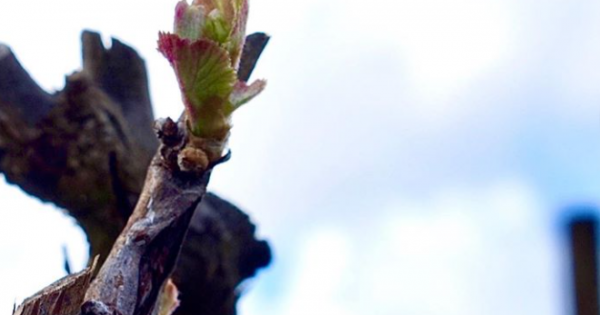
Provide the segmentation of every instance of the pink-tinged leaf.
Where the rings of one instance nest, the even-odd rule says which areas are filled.
[[[175,9],[175,21],[181,20],[184,16],[186,11],[189,6],[186,0],[182,0],[178,2]]]
[[[175,53],[183,48],[184,46],[189,45],[189,40],[183,39],[176,35],[168,33],[159,32],[158,49],[167,59],[173,66],[176,59]]]
[[[233,0],[237,2],[236,3],[236,14],[228,50],[229,50],[232,61],[232,66],[237,69],[243,48],[245,39],[247,19],[248,19],[248,0]]]
[[[192,42],[172,34],[159,34],[159,50],[170,62],[176,72],[192,131],[195,135],[212,137],[221,136],[229,131],[229,97],[236,81],[236,74],[230,62],[228,52],[217,43],[203,39]]]
[[[205,14],[206,16],[205,8],[199,5],[188,5],[187,1],[183,0],[177,3],[175,11],[174,31],[178,36],[192,40],[196,40],[200,38],[205,24]]]
[[[217,9],[225,19],[229,21],[233,20],[235,14],[235,10],[236,10],[234,1],[239,1],[237,0],[194,0],[192,4],[200,5],[204,6],[209,13],[214,10]]]
[[[242,81],[238,81],[235,86],[230,96],[230,101],[232,105],[234,110],[246,103],[263,91],[266,86],[266,80],[255,80],[252,84],[248,85]]]
[[[231,0],[194,0],[193,5],[201,7],[205,9],[205,23],[202,30],[203,37],[210,39],[224,45],[228,44],[234,25],[234,21],[236,14],[235,8]]]
[[[174,25],[175,33],[181,37],[189,39],[193,41],[201,38],[217,42],[229,52],[232,66],[236,68],[239,62],[245,39],[245,32],[248,15],[248,0],[196,0],[190,5],[184,0],[177,4],[175,12],[175,21]]]
[[[214,41],[220,44],[227,44],[230,38],[232,27],[229,21],[225,19],[219,10],[212,10],[207,17],[205,25],[203,29],[203,37]]]

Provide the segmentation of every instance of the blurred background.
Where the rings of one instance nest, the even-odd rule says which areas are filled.
[[[258,225],[258,233],[273,244],[275,258],[272,266],[244,286],[240,315],[325,314],[330,315],[387,314],[449,315],[572,314],[571,279],[565,223],[570,205],[597,205],[600,197],[600,1],[469,0],[333,0],[327,1],[251,0],[249,32],[264,31],[273,36],[253,76],[268,79],[268,90],[236,114],[231,142],[232,160],[216,169],[209,188],[244,209]],[[146,59],[156,117],[177,117],[182,110],[178,88],[171,67],[155,49],[158,30],[170,31],[175,1],[108,0],[104,1],[0,1],[0,42],[8,44],[31,75],[48,91],[62,89],[65,75],[80,67],[80,32],[84,29],[101,31],[108,46],[111,35],[132,46]],[[12,306],[63,275],[63,246],[76,271],[84,267],[88,251],[82,231],[61,210],[33,199],[0,177],[0,312],[10,313]]]

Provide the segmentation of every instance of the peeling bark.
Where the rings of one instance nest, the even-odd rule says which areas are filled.
[[[75,274],[70,275],[58,280],[26,300],[13,312],[13,315],[75,315],[80,313],[81,304],[83,304],[84,294],[88,288],[94,273],[97,262],[95,258],[91,265],[82,271]]]

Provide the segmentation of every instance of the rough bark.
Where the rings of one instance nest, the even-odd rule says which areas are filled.
[[[71,274],[53,283],[24,301],[13,313],[13,315],[72,315],[79,314],[84,298],[84,294],[88,288],[93,277],[95,268],[97,264],[97,259],[94,259],[91,265],[87,268],[75,274]]]
[[[174,269],[176,260],[195,209],[205,194],[212,166],[199,173],[182,171],[178,166],[177,156],[187,143],[184,123],[178,124],[167,118],[157,129],[163,142],[148,170],[145,185],[134,211],[124,229],[115,243],[108,257],[87,292],[82,307],[82,315],[152,315],[155,311],[156,303],[162,288]]]
[[[0,45],[0,170],[9,182],[17,185],[30,194],[64,209],[77,220],[86,233],[91,246],[91,257],[97,254],[105,258],[131,213],[142,189],[147,168],[158,145],[151,128],[153,119],[144,63],[134,50],[115,39],[109,50],[104,48],[97,33],[83,32],[83,70],[67,77],[65,89],[53,95],[45,92],[34,82],[7,47]],[[190,233],[185,240],[180,259],[173,276],[182,293],[182,304],[178,314],[234,314],[238,284],[269,263],[270,251],[266,242],[254,239],[254,226],[240,210],[212,194],[208,194],[191,221]],[[248,77],[263,48],[263,43],[242,58],[242,65],[249,68]],[[255,35],[266,43],[266,35]],[[247,48],[256,42],[249,39]]]

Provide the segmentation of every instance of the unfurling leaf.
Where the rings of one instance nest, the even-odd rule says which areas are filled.
[[[181,0],[177,5],[175,12],[174,34],[159,33],[158,49],[168,59],[176,73],[185,107],[188,126],[194,136],[221,142],[225,142],[231,128],[230,117],[233,111],[260,93],[265,88],[265,81],[259,80],[249,85],[237,80],[237,69],[244,43],[248,6],[247,0],[196,0],[191,4]]]

